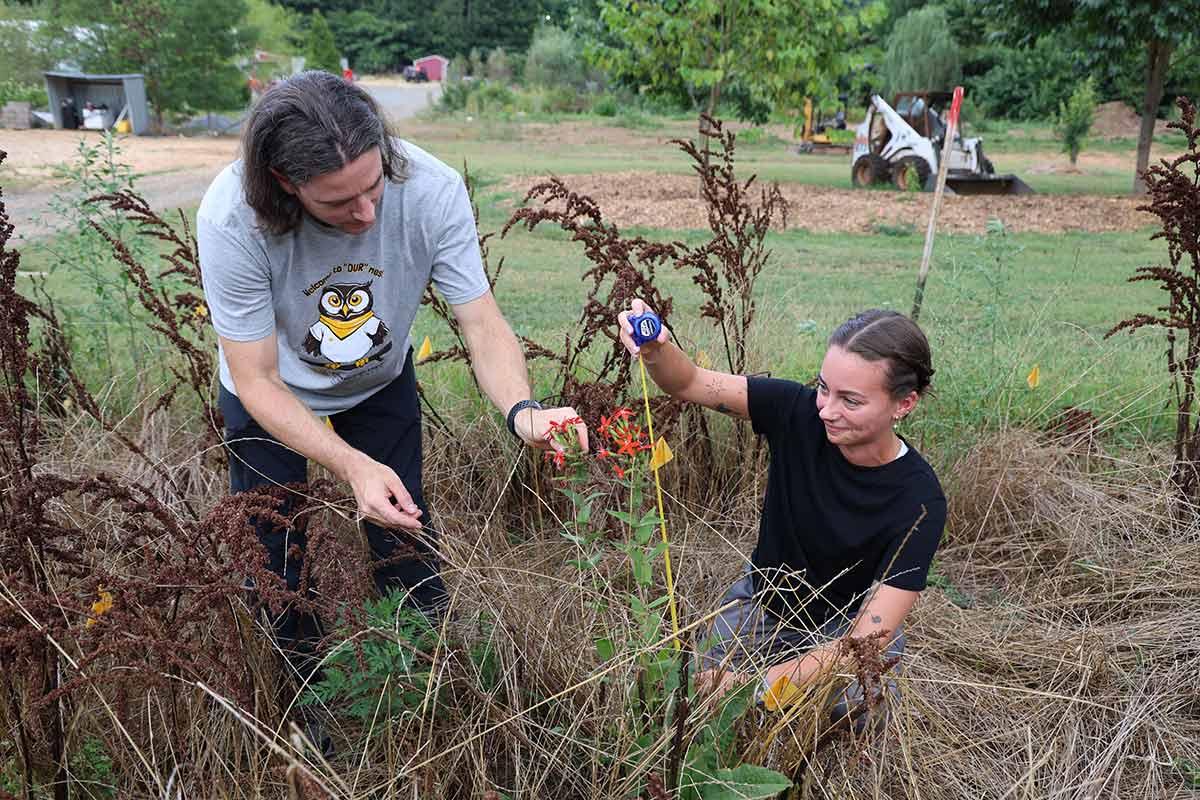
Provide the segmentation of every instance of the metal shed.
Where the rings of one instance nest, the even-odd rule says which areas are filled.
[[[144,135],[150,131],[150,121],[146,98],[143,74],[91,74],[60,72],[44,72],[44,78],[51,111],[56,128],[75,127],[70,119],[64,121],[64,111],[69,113],[72,108],[80,115],[89,103],[96,108],[105,107],[102,111],[102,128],[109,129],[120,119],[129,119],[133,134]]]
[[[448,59],[440,55],[433,54],[425,56],[414,61],[414,66],[424,71],[430,81],[442,81],[445,77],[447,67],[448,63]]]

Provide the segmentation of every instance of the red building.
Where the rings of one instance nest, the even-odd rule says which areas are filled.
[[[428,55],[414,61],[414,66],[424,71],[429,80],[434,81],[442,81],[445,76],[448,59],[439,55]]]

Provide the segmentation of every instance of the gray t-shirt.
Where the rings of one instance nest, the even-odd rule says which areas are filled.
[[[255,213],[245,202],[239,160],[223,170],[206,192],[198,213],[197,235],[205,296],[216,332],[232,341],[255,341],[277,334],[279,374],[286,385],[316,414],[334,414],[352,407],[400,375],[410,344],[410,329],[429,280],[451,305],[465,303],[484,295],[489,287],[482,265],[474,220],[464,182],[458,173],[411,143],[399,142],[408,160],[407,178],[401,183],[386,183],[374,224],[365,234],[353,235],[325,226],[305,214],[297,228],[279,237],[258,229]],[[220,353],[220,380],[225,388],[236,394],[224,352]]]

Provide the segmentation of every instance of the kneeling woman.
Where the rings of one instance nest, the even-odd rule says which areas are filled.
[[[797,684],[837,665],[839,637],[883,635],[895,655],[903,650],[903,623],[923,587],[945,523],[946,501],[933,469],[893,428],[916,408],[934,373],[927,339],[916,324],[896,311],[868,310],[845,322],[831,335],[815,389],[793,381],[727,374],[697,367],[662,331],[657,340],[636,346],[628,319],[649,310],[637,299],[619,319],[621,340],[632,355],[641,355],[653,380],[672,397],[750,420],[756,433],[765,437],[771,450],[768,481],[752,563],[726,595],[701,661],[709,685],[726,688],[759,665],[766,665],[765,686],[775,685],[784,675]]]

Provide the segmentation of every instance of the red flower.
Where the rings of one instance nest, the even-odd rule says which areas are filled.
[[[639,451],[637,443],[631,438],[627,438],[620,442],[619,446],[616,452],[620,455],[636,456]]]
[[[610,451],[604,448],[602,448],[597,452],[596,457],[600,459],[606,458],[611,456]]]
[[[549,423],[549,429],[546,434],[546,438],[551,438],[554,434],[563,433],[570,433],[573,429],[574,425],[582,423],[582,419],[578,416],[566,419],[560,422],[551,420]]]
[[[625,471],[618,465],[614,463],[613,469],[618,478],[624,479],[626,475]]]

